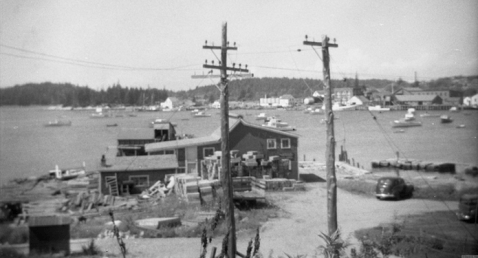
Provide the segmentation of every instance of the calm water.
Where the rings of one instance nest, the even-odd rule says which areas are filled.
[[[219,110],[208,110],[213,116],[206,118],[192,118],[189,112],[170,112],[138,113],[138,117],[119,117],[100,119],[89,119],[90,111],[48,111],[41,107],[30,108],[8,107],[0,107],[0,183],[11,178],[45,174],[57,164],[64,168],[81,166],[84,161],[89,171],[97,168],[101,155],[105,153],[108,146],[116,146],[116,138],[121,127],[140,127],[147,128],[150,121],[157,118],[169,119],[177,124],[177,132],[193,134],[198,137],[208,135],[220,126]],[[370,169],[371,160],[393,158],[398,147],[404,157],[432,161],[442,161],[476,165],[478,161],[478,111],[465,111],[450,114],[454,120],[452,124],[440,124],[439,118],[420,118],[417,111],[417,119],[423,121],[423,127],[405,128],[403,133],[393,133],[398,130],[391,128],[390,121],[403,117],[405,112],[401,111],[374,113],[377,119],[372,119],[372,115],[365,111],[344,111],[335,113],[338,118],[335,122],[335,131],[337,143],[336,154],[340,151],[340,146],[345,146],[350,158]],[[314,116],[297,111],[255,110],[234,110],[230,112],[243,114],[247,121],[259,124],[254,117],[261,112],[278,116],[284,121],[297,128],[296,133],[300,136],[299,145],[299,159],[324,161],[326,136],[325,125],[320,122],[324,115]],[[53,128],[42,125],[57,118],[72,120],[72,126]],[[117,123],[119,127],[106,127],[106,125]],[[465,128],[455,128],[463,123]],[[448,112],[438,112],[435,114],[443,114]]]

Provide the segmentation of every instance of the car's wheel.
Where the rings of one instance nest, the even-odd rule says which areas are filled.
[[[400,201],[400,194],[396,192],[394,194],[394,199],[398,201],[399,199]]]

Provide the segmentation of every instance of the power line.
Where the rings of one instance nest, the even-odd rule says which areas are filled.
[[[189,67],[196,66],[196,64],[192,65],[187,65],[175,67],[163,68],[140,67],[124,66],[104,63],[87,61],[78,59],[69,58],[38,52],[29,50],[10,46],[0,43],[0,46],[6,48],[14,50],[31,54],[43,56],[48,58],[35,57],[25,56],[14,54],[1,52],[0,54],[5,55],[21,58],[54,62],[80,66],[94,68],[106,69],[115,70],[122,70],[145,71],[155,71],[168,70],[166,71],[176,70]],[[55,58],[53,59],[47,59],[49,58]],[[60,60],[54,60],[58,58]]]

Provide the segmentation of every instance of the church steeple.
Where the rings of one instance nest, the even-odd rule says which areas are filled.
[[[356,71],[355,81],[354,86],[355,88],[359,88],[359,85],[358,74]]]

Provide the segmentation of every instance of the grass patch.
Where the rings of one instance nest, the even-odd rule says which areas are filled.
[[[12,227],[8,224],[0,224],[0,243],[18,244],[27,243],[28,241],[29,230],[28,227],[24,226],[18,227]]]
[[[366,196],[374,197],[375,196],[375,192],[376,182],[373,182],[361,179],[343,179],[341,180],[337,180],[337,184],[338,188],[345,190],[352,193],[361,195]]]
[[[414,190],[412,198],[417,199],[443,200],[450,201],[457,201],[461,195],[468,193],[478,193],[478,186],[469,186],[464,188],[458,189],[454,184],[448,184],[436,184],[432,186],[424,184],[418,185],[414,185]],[[360,179],[346,180],[348,179],[343,179],[337,181],[338,188],[345,190],[352,193],[357,194],[364,196],[375,197],[375,193],[376,181]]]
[[[450,257],[451,254],[478,254],[478,232],[473,224],[463,222],[458,220],[453,212],[447,211],[441,211],[406,217],[402,222],[396,218],[391,224],[378,226],[373,228],[362,229],[355,231],[355,237],[361,241],[361,253],[373,254],[394,255],[402,257],[425,257],[426,253],[430,257]],[[377,256],[369,255],[372,258]]]

